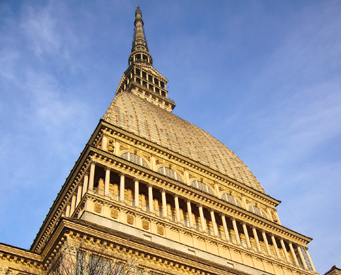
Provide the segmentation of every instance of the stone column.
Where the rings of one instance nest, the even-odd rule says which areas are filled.
[[[82,186],[80,183],[78,186],[77,194],[77,198],[75,206],[76,208],[79,203],[82,197]]]
[[[151,156],[151,160],[152,170],[155,171],[156,169],[156,161],[154,156]]]
[[[74,195],[73,193],[71,201],[70,215],[71,217],[75,209],[76,197],[75,193]]]
[[[95,170],[95,166],[96,166],[94,162],[92,162],[90,166],[90,171],[89,186],[89,190],[93,191],[94,185]]]
[[[163,218],[167,218],[167,208],[166,193],[164,189],[161,190],[162,206],[162,214]]]
[[[199,204],[198,206],[199,210],[200,218],[202,229],[202,231],[206,232],[206,226],[204,218],[203,209],[202,205]]]
[[[187,211],[189,219],[189,224],[192,229],[193,226],[193,220],[192,213],[191,204],[190,200],[186,200],[187,206]]]
[[[153,193],[152,186],[150,183],[148,186],[148,196],[149,208],[149,212],[154,213],[153,198]]]
[[[262,233],[263,239],[266,249],[268,255],[271,256],[271,254],[267,238],[266,234],[263,230]]]
[[[114,151],[115,155],[119,155],[119,148],[120,144],[118,140],[116,140],[115,143]]]
[[[275,249],[275,253],[276,253],[278,259],[282,259],[281,258],[278,248],[274,235],[271,235],[271,237],[272,243]]]
[[[106,151],[107,149],[107,138],[103,133],[101,145],[101,149]]]
[[[134,204],[135,202],[134,206],[138,208],[139,206],[139,183],[138,179],[135,179],[134,182]]]
[[[120,191],[119,193],[120,199],[118,199],[122,202],[124,201],[124,197],[125,185],[125,176],[124,174],[120,174]]]
[[[88,188],[89,174],[86,172],[83,179],[83,185],[82,192],[82,196],[84,196],[84,195],[87,191]]]
[[[298,266],[299,266],[299,264],[294,250],[293,246],[291,242],[289,242],[289,246],[292,256],[294,260],[295,265]]]
[[[247,227],[245,222],[243,222],[242,225],[246,241],[247,247],[247,248],[251,249],[251,245],[248,232]]]
[[[289,257],[287,252],[285,244],[282,238],[280,239],[281,247],[283,252],[287,263],[290,263]]]
[[[70,206],[71,205],[67,204],[65,214],[66,217],[70,217]]]
[[[178,195],[176,194],[172,195],[174,196],[175,207],[176,213],[176,220],[177,222],[181,222],[180,217],[180,213],[179,202]]]
[[[255,227],[253,225],[252,229],[254,238],[256,243],[257,251],[260,252],[261,252],[261,249],[259,240],[257,231]]]
[[[238,245],[241,245],[241,243],[238,230],[237,225],[235,218],[232,218],[232,222],[235,235],[236,241]]]
[[[218,231],[217,225],[215,217],[215,214],[213,209],[210,209],[211,220],[212,222],[213,227],[214,235],[218,237],[219,236]]]
[[[297,247],[299,255],[301,259],[302,264],[303,262],[304,269],[308,269],[307,265],[302,253],[301,248],[299,245],[298,248]]]
[[[230,241],[229,233],[226,221],[225,215],[221,213],[220,215],[221,217],[224,230],[226,240],[229,241]]]
[[[184,173],[185,179],[185,183],[189,185],[190,184],[189,175],[187,170],[185,170]]]
[[[104,192],[104,196],[109,196],[109,192],[110,176],[110,168],[108,167],[106,167],[105,172],[105,181]]]
[[[217,182],[216,184],[215,182],[214,187],[216,194],[217,197],[219,194],[219,188]],[[219,196],[219,198],[220,198],[220,197]]]

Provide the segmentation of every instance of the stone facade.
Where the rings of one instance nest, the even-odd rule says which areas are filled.
[[[0,244],[0,274],[45,274],[60,270],[69,255],[68,268],[72,262],[79,265],[80,259],[99,258],[106,262],[118,261],[121,266],[132,262],[131,274],[200,274],[204,275],[223,274],[316,274],[307,249],[310,238],[282,226],[275,208],[280,202],[265,193],[262,187],[250,170],[232,151],[206,132],[171,113],[176,104],[168,98],[167,79],[154,69],[145,39],[141,12],[138,7],[135,14],[135,30],[132,51],[129,57],[128,66],[117,89],[115,98],[97,126],[53,204],[29,251]]]

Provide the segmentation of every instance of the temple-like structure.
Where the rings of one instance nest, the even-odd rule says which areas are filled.
[[[175,103],[168,98],[167,79],[153,67],[153,61],[146,42],[141,11],[138,6],[135,15],[135,33],[127,69],[124,73],[113,101],[94,131],[49,211],[30,249],[26,250],[0,243],[0,274],[67,274],[66,269],[73,270],[70,274],[122,274],[101,271],[90,273],[85,270],[85,259],[91,259],[86,263],[101,262],[106,269],[113,264],[122,270],[129,266],[129,274],[149,275],[162,274],[193,274],[210,275],[233,274],[296,274],[317,274],[306,246],[312,239],[281,225],[276,209],[280,202],[265,193],[261,185],[246,165],[227,147],[205,131],[173,114]]]

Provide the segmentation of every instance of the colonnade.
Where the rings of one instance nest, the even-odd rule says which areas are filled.
[[[133,202],[131,206],[145,210],[151,213],[155,213],[163,218],[171,218],[167,212],[167,205],[172,204],[175,208],[172,214],[173,222],[181,223],[185,226],[205,232],[212,236],[224,239],[227,241],[267,255],[297,266],[315,271],[311,260],[308,251],[302,251],[303,248],[287,240],[277,237],[272,234],[254,226],[227,216],[223,213],[217,213],[212,209],[205,208],[201,205],[188,199],[179,198],[178,194],[170,194],[164,189],[155,189],[152,184],[146,184],[148,201],[147,199],[148,207],[143,209],[140,203],[140,183],[145,184],[134,178],[133,183],[134,188],[133,197]],[[96,164],[91,162],[90,169],[90,173],[85,175],[83,179],[83,183],[77,187],[77,191],[71,196],[71,204],[66,206],[65,215],[70,217],[79,203],[83,195],[89,190],[94,190],[95,172]],[[125,203],[126,177],[124,174],[119,174],[119,192],[117,199],[120,203]],[[110,168],[105,168],[105,173],[104,186],[102,194],[109,197],[110,177],[111,172]],[[161,206],[158,212],[154,211],[154,190],[160,190],[161,198]],[[167,200],[167,194],[173,196],[173,201]],[[180,212],[188,218],[182,220]],[[180,201],[185,205],[185,209],[180,207]],[[97,190],[101,187],[97,184]],[[103,179],[99,179],[99,182],[103,181]],[[194,212],[198,213],[198,217],[195,213]]]

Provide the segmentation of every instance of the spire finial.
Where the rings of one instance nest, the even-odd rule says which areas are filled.
[[[137,61],[145,62],[149,64],[152,64],[152,59],[149,53],[147,43],[146,41],[143,27],[144,23],[142,19],[142,13],[139,5],[137,5],[135,14],[135,18],[134,25],[135,25],[134,36],[131,53],[129,61],[129,65],[133,64],[132,63],[132,59],[133,61]],[[133,59],[130,58],[133,57]]]

